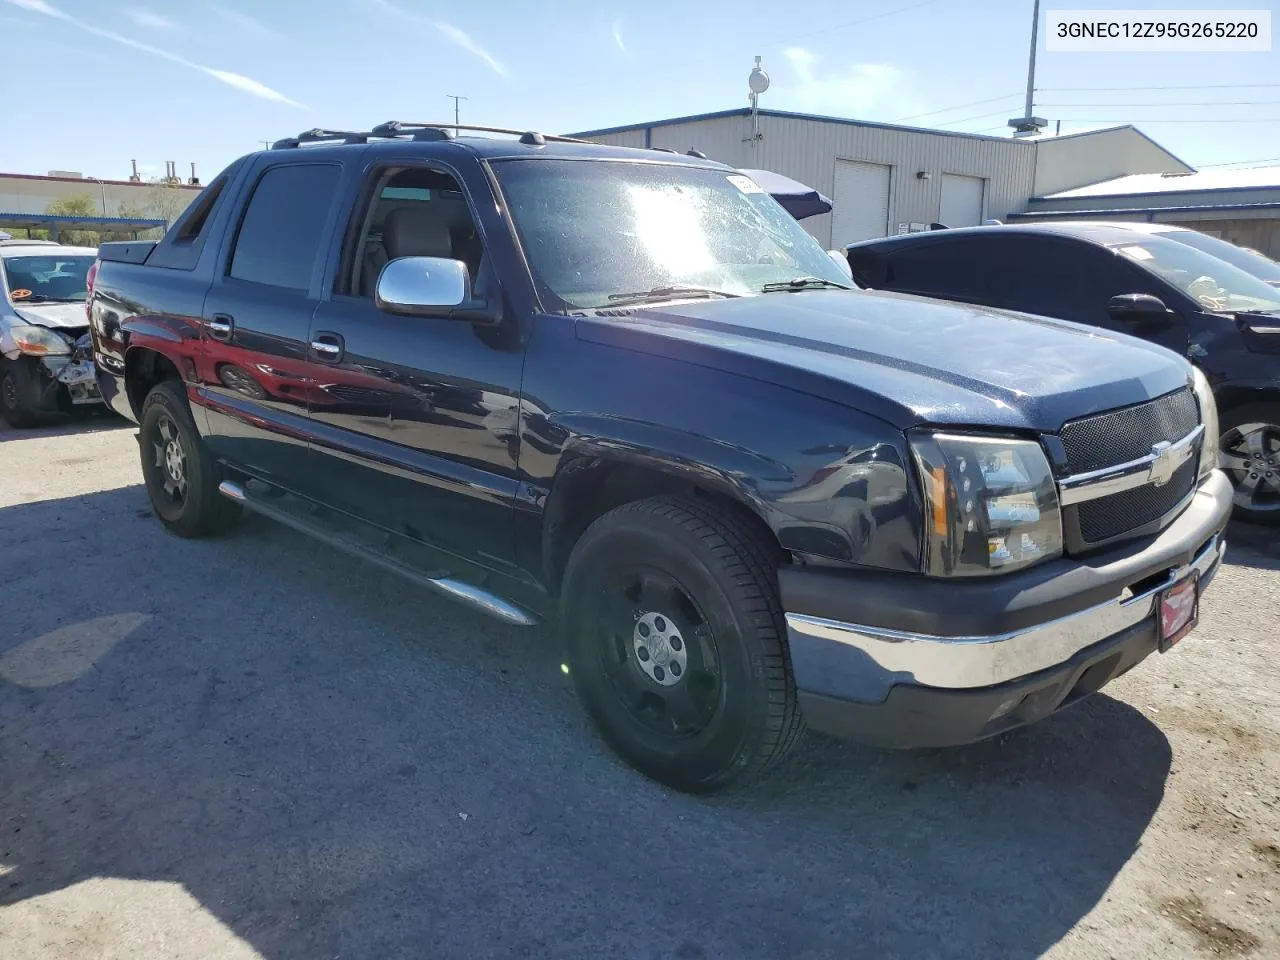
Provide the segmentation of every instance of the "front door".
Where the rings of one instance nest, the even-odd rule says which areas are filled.
[[[317,300],[321,242],[327,228],[342,170],[338,164],[289,163],[269,167],[256,182],[230,252],[216,273],[204,304],[200,349],[195,353],[200,396],[209,420],[206,441],[213,452],[253,474],[304,494],[309,476],[306,399],[310,376],[306,341]]]
[[[321,302],[313,317],[309,339],[313,361],[324,367],[307,399],[323,500],[388,530],[498,570],[508,571],[513,561],[513,509],[517,486],[519,392],[524,352],[510,315],[503,324],[482,327],[458,320],[396,316],[379,310],[372,298],[378,271],[389,260],[405,256],[433,256],[464,260],[475,280],[485,254],[468,199],[456,178],[423,166],[375,171],[364,202],[357,204],[347,235],[356,238],[339,271],[335,294]],[[479,292],[497,297],[496,288]]]

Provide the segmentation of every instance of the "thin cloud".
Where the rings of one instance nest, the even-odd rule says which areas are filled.
[[[71,17],[63,12],[52,7],[44,0],[7,0],[13,5],[19,8],[49,16],[66,21],[72,21]]]
[[[239,74],[204,66],[171,52],[87,23],[69,15],[43,0],[6,0],[12,5],[70,23],[93,35],[170,62],[211,77],[238,90],[260,98],[300,108],[304,105],[259,82]]]
[[[477,57],[481,60],[496,73],[504,77],[508,76],[507,68],[477,43],[465,32],[459,28],[450,24],[442,22],[436,22],[434,27],[453,44]]]
[[[125,16],[129,18],[135,25],[144,29],[163,31],[173,30],[177,25],[173,20],[143,8],[129,8],[124,11]]]
[[[884,113],[888,110],[899,113],[898,108],[912,102],[902,96],[907,84],[907,76],[900,68],[887,64],[862,63],[840,70],[827,71],[822,69],[819,56],[800,46],[783,51],[795,74],[795,82],[786,87],[790,99],[794,99],[799,107],[808,111],[863,115]]]
[[[209,6],[213,12],[244,32],[264,36],[273,36],[275,32],[255,18],[238,10],[218,4],[214,4]]]
[[[454,45],[478,58],[497,74],[505,78],[509,75],[506,66],[476,42],[470,35],[460,28],[449,23],[430,19],[408,12],[387,0],[366,0],[367,4],[388,14],[426,29],[433,29]]]
[[[621,31],[622,23],[621,19],[614,19],[612,26],[612,35],[616,45],[623,54],[628,54]]]

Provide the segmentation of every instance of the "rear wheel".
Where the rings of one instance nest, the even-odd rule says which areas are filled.
[[[569,664],[580,697],[607,742],[627,761],[650,777],[683,791],[706,792],[755,776],[777,762],[794,743],[803,727],[784,643],[784,625],[776,584],[776,560],[768,543],[738,517],[688,498],[660,497],[624,505],[595,521],[576,545],[565,574],[562,617]]]
[[[40,417],[34,407],[34,398],[36,387],[29,369],[22,363],[0,359],[0,414],[11,427],[24,428],[38,424]]]
[[[153,388],[145,399],[140,420],[139,442],[145,485],[155,513],[170,530],[182,537],[203,537],[223,532],[231,527],[239,515],[239,506],[218,493],[221,472],[194,425],[183,388],[177,381],[165,381]]]
[[[1221,425],[1220,464],[1230,475],[1235,486],[1233,513],[1236,519],[1257,523],[1280,524],[1280,402],[1264,402],[1241,405],[1223,413]]]

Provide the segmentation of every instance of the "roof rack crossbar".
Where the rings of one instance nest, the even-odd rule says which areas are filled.
[[[592,142],[578,138],[500,127],[462,124],[389,121],[377,125],[372,130],[364,132],[333,130],[318,128],[306,131],[293,137],[284,138],[273,143],[271,149],[293,149],[305,144],[340,142],[344,144],[365,144],[371,139],[400,139],[407,138],[417,141],[437,141],[453,139],[455,130],[506,134],[520,137],[520,142],[529,145],[542,145],[548,141],[578,143]]]

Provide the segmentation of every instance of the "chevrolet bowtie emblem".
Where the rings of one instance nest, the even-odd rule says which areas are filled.
[[[1148,481],[1154,486],[1162,486],[1168,483],[1176,471],[1189,458],[1193,451],[1191,443],[1176,447],[1169,442],[1163,441],[1152,445],[1151,454],[1154,459],[1148,470]]]

